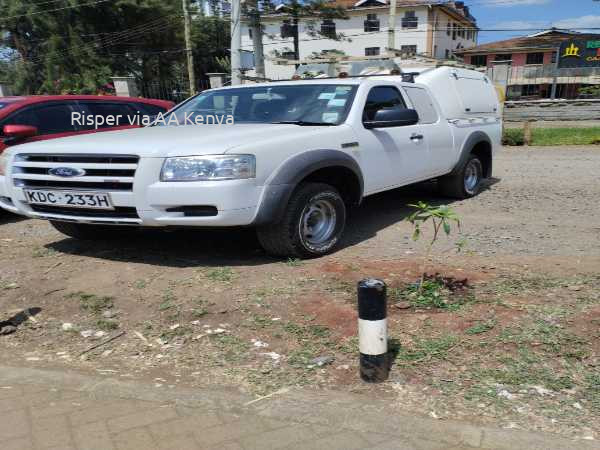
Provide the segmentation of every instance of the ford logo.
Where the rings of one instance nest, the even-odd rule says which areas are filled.
[[[61,167],[53,168],[48,170],[48,174],[60,177],[73,177],[82,176],[86,174],[85,170],[79,168]]]

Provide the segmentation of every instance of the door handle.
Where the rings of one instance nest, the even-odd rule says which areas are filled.
[[[421,134],[417,134],[415,133],[411,135],[410,139],[411,141],[416,140],[423,140],[424,138],[425,137]]]

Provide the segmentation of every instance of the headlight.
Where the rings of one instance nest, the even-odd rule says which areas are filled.
[[[6,151],[0,154],[0,175],[6,175],[8,168],[8,154]]]
[[[163,165],[161,173],[161,181],[206,181],[243,179],[254,178],[256,173],[255,168],[255,155],[207,155],[205,156],[175,157],[166,159]]]

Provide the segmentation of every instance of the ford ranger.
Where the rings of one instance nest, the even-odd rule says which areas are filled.
[[[491,177],[493,156],[500,146],[501,116],[495,88],[484,74],[466,69],[443,67],[416,71],[413,82],[404,82],[401,76],[322,79],[256,84],[207,90],[182,103],[150,127],[82,136],[14,146],[0,156],[0,206],[15,213],[50,221],[57,230],[77,239],[105,239],[129,227],[214,227],[255,226],[261,245],[269,254],[294,257],[317,257],[333,250],[342,237],[349,208],[360,204],[365,196],[421,181],[436,178],[443,194],[461,199],[477,195],[485,178]]]

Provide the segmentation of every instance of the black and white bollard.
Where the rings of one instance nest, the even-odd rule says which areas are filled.
[[[358,282],[358,309],[359,317],[358,322],[359,332],[360,376],[365,382],[381,382],[386,380],[389,372],[387,338],[387,301],[386,286],[384,282],[378,279],[369,278]]]

